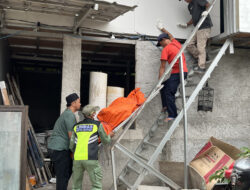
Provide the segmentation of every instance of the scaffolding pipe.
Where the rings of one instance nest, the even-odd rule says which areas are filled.
[[[187,135],[188,131],[187,120],[187,116],[186,101],[185,84],[183,64],[183,58],[184,57],[180,56],[179,66],[181,83],[181,92],[182,96],[183,114],[183,121],[184,139],[184,189],[188,189],[188,170],[187,153]]]

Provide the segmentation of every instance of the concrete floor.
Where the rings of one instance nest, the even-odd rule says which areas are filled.
[[[56,184],[53,184],[51,183],[43,187],[37,188],[34,190],[55,190],[56,188]],[[71,178],[70,178],[67,190],[72,190],[72,182]]]
[[[55,190],[56,188],[56,184],[49,184],[45,186],[46,187],[37,188],[37,190]]]

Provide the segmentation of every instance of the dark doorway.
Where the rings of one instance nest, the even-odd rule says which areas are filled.
[[[42,132],[53,129],[55,121],[56,121],[60,114],[61,91],[62,75],[63,44],[62,40],[57,40],[53,39],[29,37],[25,38],[21,37],[12,37],[8,39],[11,55],[11,61],[14,65],[14,75],[17,79],[17,81],[20,86],[20,90],[24,103],[29,106],[29,115],[33,126],[36,132]],[[81,84],[81,102],[83,106],[88,104],[89,88],[89,75],[91,71],[100,71],[108,74],[108,85],[121,87],[125,89],[125,96],[127,96],[131,90],[133,90],[135,86],[135,46],[132,44],[123,44],[93,41],[82,41],[82,59]]]

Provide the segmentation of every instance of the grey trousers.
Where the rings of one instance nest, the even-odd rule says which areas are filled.
[[[206,47],[207,41],[210,36],[211,32],[211,28],[205,28],[207,29],[202,29],[197,31],[196,35],[194,36],[190,42],[187,47],[188,52],[195,58],[198,59],[198,66],[203,69],[205,68],[206,58]]]

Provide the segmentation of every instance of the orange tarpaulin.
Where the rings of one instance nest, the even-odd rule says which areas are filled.
[[[140,90],[140,88],[135,88],[126,98],[124,97],[118,98],[111,103],[107,108],[102,109],[99,113],[97,117],[98,119],[102,124],[106,133],[108,134],[122,122],[128,118],[140,105],[144,103],[146,99],[144,95]]]

